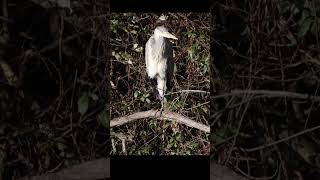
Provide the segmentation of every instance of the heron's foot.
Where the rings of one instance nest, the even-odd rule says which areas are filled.
[[[164,110],[163,107],[161,107],[160,112],[160,117],[161,117]]]
[[[164,96],[162,99],[163,106],[167,104],[167,100]]]
[[[160,111],[160,115],[161,117],[163,112],[164,110],[165,101],[164,103],[165,98],[163,97],[161,100],[161,107]]]
[[[165,106],[167,102],[166,98],[164,97],[162,97],[161,100],[161,114],[162,116],[162,112],[164,111]]]

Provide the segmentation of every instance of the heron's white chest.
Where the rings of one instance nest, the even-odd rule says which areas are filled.
[[[167,59],[160,59],[158,62],[157,69],[158,67],[157,72],[160,78],[164,79],[166,76],[167,63]]]
[[[158,76],[162,78],[165,78],[167,66],[167,60],[163,58],[157,57],[152,56],[151,58],[150,56],[150,61],[148,66],[148,76],[151,78],[155,78],[153,77]]]
[[[159,76],[161,78],[165,78],[166,74],[167,64],[167,60],[163,55],[163,48],[158,47],[155,49],[151,48],[150,46],[150,42],[147,43],[146,51],[148,51],[146,54],[146,63],[148,76],[151,78],[155,78],[155,76]]]

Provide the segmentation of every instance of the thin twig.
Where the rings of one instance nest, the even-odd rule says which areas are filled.
[[[13,20],[6,18],[8,17],[0,16],[0,20],[1,20],[5,21],[9,23],[13,23]]]
[[[71,105],[70,109],[74,108],[73,107],[74,92],[76,88],[75,89],[76,84],[77,76],[78,71],[76,69],[74,80],[72,91],[71,100],[70,107]],[[71,110],[70,117],[70,130],[72,133],[73,129],[73,114]]]
[[[200,104],[196,106],[194,106],[190,108],[186,108],[186,110],[189,110],[197,108],[205,105],[210,103],[211,102],[207,102]]]
[[[111,141],[113,152],[114,153],[116,153],[116,148],[115,143],[113,138],[112,137]]]
[[[150,118],[155,118],[161,120],[166,119],[180,123],[184,124],[187,126],[192,127],[198,129],[207,133],[210,133],[210,127],[207,125],[202,124],[194,121],[184,116],[177,113],[172,112],[164,110],[161,115],[161,112],[157,110],[148,110],[150,111],[145,111],[139,112],[126,116],[116,118],[112,119],[110,123],[110,127],[119,126],[139,119]]]
[[[233,139],[232,145],[228,153],[228,155],[225,161],[226,164],[229,160],[229,158],[230,158],[234,147],[238,136],[239,135],[242,123],[243,123],[244,117],[248,109],[250,102],[248,102],[248,104],[247,102],[243,112],[242,111],[242,115],[239,123],[237,129],[236,133]]]
[[[210,94],[210,92],[201,90],[183,90],[179,91],[166,94],[164,95],[170,95],[180,93],[188,92],[199,93],[203,93]]]
[[[53,43],[48,45],[48,46],[45,47],[40,50],[40,53],[45,53],[58,47],[59,45],[59,41],[54,41]],[[81,32],[77,33],[63,39],[61,43],[62,44],[68,43],[69,42],[82,35],[86,33],[87,32]]]
[[[236,170],[241,174],[249,179],[260,180],[265,180],[274,179],[277,174],[278,174],[279,168],[278,166],[275,172],[274,172],[272,176],[268,177],[255,177],[251,176],[248,174],[242,171],[239,167],[235,167]]]
[[[315,127],[304,130],[300,132],[287,137],[273,142],[268,144],[262,145],[257,147],[246,149],[242,148],[240,149],[247,152],[251,152],[267,148],[268,147],[276,145],[282,142],[283,142],[287,141],[291,139],[307,133],[314,131],[318,129],[320,129],[320,124],[319,126],[315,126]]]
[[[125,155],[127,155],[126,144],[125,143],[125,139],[121,139],[122,145],[122,153]]]
[[[310,99],[314,101],[320,101],[320,96],[315,96],[307,94],[304,94],[286,91],[281,91],[263,90],[233,90],[229,93],[228,93],[210,97],[214,99],[227,97],[232,96],[241,96],[246,94],[261,95],[267,95],[262,97],[270,97],[268,98],[275,97],[285,97],[301,99]]]

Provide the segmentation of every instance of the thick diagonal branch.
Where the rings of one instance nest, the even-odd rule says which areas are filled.
[[[151,118],[155,118],[159,120],[161,120],[165,119],[177,122],[193,128],[195,128],[205,132],[208,133],[210,132],[210,127],[201,123],[196,122],[190,119],[189,118],[174,112],[166,111],[161,112],[157,110],[147,110],[149,111],[145,111],[139,112],[126,116],[115,118],[111,120],[110,125],[111,127],[118,126],[140,119]]]

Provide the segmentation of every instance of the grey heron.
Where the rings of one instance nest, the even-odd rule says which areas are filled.
[[[163,26],[158,26],[154,31],[153,35],[150,37],[145,46],[145,57],[147,73],[150,79],[155,79],[156,77],[157,83],[157,89],[162,102],[166,101],[165,100],[164,95],[168,85],[170,85],[172,79],[174,68],[173,53],[172,45],[168,38],[177,40],[178,38],[168,32],[167,28]]]

